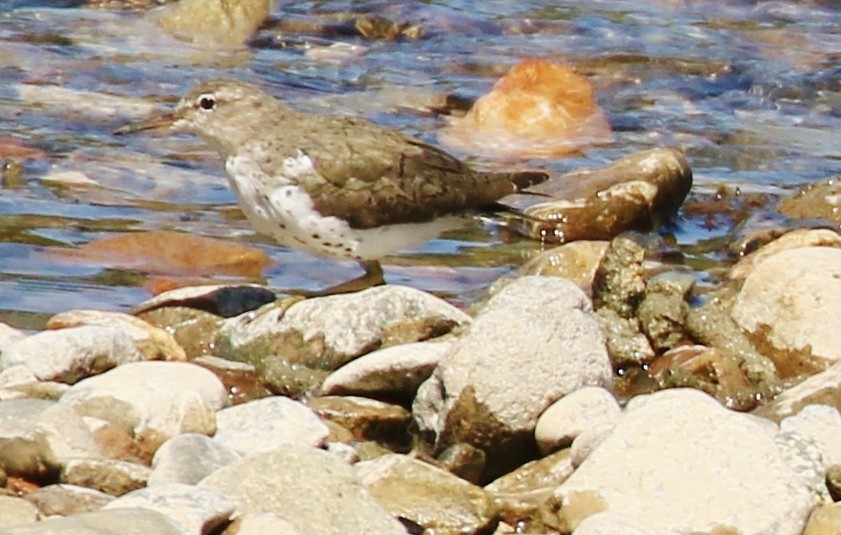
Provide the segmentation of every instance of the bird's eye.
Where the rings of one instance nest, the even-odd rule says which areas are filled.
[[[206,110],[211,110],[216,106],[216,101],[213,97],[204,95],[206,96],[201,96],[198,100],[198,104],[201,109]]]

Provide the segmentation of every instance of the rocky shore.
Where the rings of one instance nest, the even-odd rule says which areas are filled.
[[[577,177],[578,189],[526,210],[518,230],[548,242],[582,238],[550,249],[492,287],[486,297],[466,312],[427,292],[390,284],[350,294],[304,299],[249,285],[190,287],[164,293],[126,314],[79,310],[56,314],[42,332],[24,333],[3,325],[0,341],[0,534],[439,534],[574,533],[578,535],[693,533],[830,534],[841,524],[841,413],[841,354],[836,337],[841,298],[841,239],[834,230],[803,228],[752,235],[753,250],[715,280],[699,284],[687,269],[654,256],[643,235],[621,231],[655,225],[679,207],[691,184],[691,171],[678,153],[655,150]],[[816,185],[782,204],[830,202],[831,185]]]

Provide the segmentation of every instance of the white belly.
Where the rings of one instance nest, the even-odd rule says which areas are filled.
[[[353,229],[343,220],[332,216],[324,217],[315,208],[309,195],[289,178],[268,178],[261,170],[237,157],[230,157],[226,163],[226,167],[241,208],[254,228],[261,233],[271,236],[281,245],[306,251],[316,255],[345,259],[374,260],[380,259],[395,251],[415,247],[437,236],[443,231],[463,224],[464,218],[457,216],[442,217],[426,223],[411,223],[390,225],[368,229]],[[296,158],[287,158],[283,163],[283,168],[292,174],[313,171],[312,162],[303,154]]]

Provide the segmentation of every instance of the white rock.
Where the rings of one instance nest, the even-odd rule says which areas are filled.
[[[801,247],[794,249],[787,249],[772,255],[756,265],[745,281],[734,303],[731,313],[732,317],[744,330],[763,339],[769,356],[774,359],[780,372],[789,375],[814,372],[841,360],[841,257],[841,249],[830,247]]]
[[[225,321],[220,331],[220,336],[226,336],[234,347],[239,347],[266,336],[274,336],[291,331],[299,331],[305,341],[323,337],[325,352],[333,356],[336,368],[378,346],[392,324],[409,320],[435,322],[443,324],[462,325],[470,322],[469,316],[440,298],[416,289],[394,285],[384,285],[349,294],[336,295],[301,301],[285,309],[271,306],[265,307],[254,313],[245,314]]]
[[[780,424],[780,432],[795,432],[814,441],[819,446],[825,469],[834,466],[841,466],[841,414],[833,407],[822,405],[807,405],[796,415],[784,419]]]
[[[238,518],[234,523],[236,535],[305,535],[305,532],[299,530],[290,522],[277,513],[266,512],[268,513],[248,513]]]
[[[51,331],[42,331],[4,347],[0,356],[0,369],[6,369],[18,365],[22,365],[29,369],[38,380],[73,383],[85,377],[98,374],[121,364],[142,360],[142,356],[129,335],[121,329],[113,327],[95,326],[83,326]]]
[[[149,535],[183,535],[182,531],[172,520],[157,512],[146,509],[116,509],[86,513],[64,517],[54,518],[22,526],[8,528],[3,531],[3,535]]]
[[[634,521],[630,521],[621,515],[606,513],[598,513],[583,520],[575,530],[575,535],[666,535],[658,530],[649,528],[643,524],[639,524]]]
[[[3,348],[8,345],[26,338],[27,335],[23,332],[4,323],[0,322],[0,352],[2,352]]]
[[[195,484],[215,470],[240,459],[240,455],[205,435],[192,433],[186,433],[174,437],[163,443],[155,453],[152,462],[153,470],[148,481],[148,486],[170,483],[176,483]]]
[[[213,532],[222,525],[228,522],[235,509],[235,503],[220,492],[191,485],[173,483],[135,490],[112,501],[102,509],[139,508],[149,509],[164,514],[180,526],[184,535],[202,535]]]
[[[54,475],[67,463],[76,458],[100,458],[101,454],[93,437],[81,417],[70,408],[51,401],[35,399],[15,399],[0,402],[0,465],[8,474],[36,478]]]
[[[61,403],[71,406],[83,415],[96,417],[113,423],[134,434],[140,444],[149,452],[154,452],[163,441],[182,433],[193,432],[211,435],[216,431],[215,412],[229,403],[226,389],[219,379],[207,369],[189,363],[175,362],[154,362],[148,361],[125,364],[100,375],[83,380],[76,384],[59,399]]]
[[[432,376],[420,388],[413,407],[414,416],[422,430],[436,432],[441,445],[466,442],[483,449],[488,456],[488,464],[501,474],[525,460],[519,450],[531,447],[537,418],[551,403],[586,385],[610,386],[612,371],[601,329],[592,311],[590,300],[580,288],[568,280],[552,277],[526,276],[513,281],[492,298],[464,334],[454,341],[452,349],[441,361]]]
[[[326,378],[321,387],[321,393],[325,395],[414,395],[419,385],[429,377],[442,357],[450,348],[451,342],[417,342],[387,347],[365,355],[344,365]]]
[[[289,444],[272,452],[255,455],[221,468],[200,482],[200,487],[218,490],[233,499],[237,504],[238,512],[246,514],[269,512],[277,513],[294,525],[300,532],[309,535],[343,535],[351,533],[364,533],[368,535],[405,535],[405,529],[390,513],[377,504],[355,476],[352,467],[328,452],[307,446]]]
[[[61,483],[92,488],[113,496],[120,496],[147,485],[151,470],[146,466],[131,462],[111,459],[92,460],[88,459],[70,461],[64,466],[59,480]]]
[[[583,387],[565,396],[551,405],[540,415],[535,428],[535,438],[542,454],[546,455],[554,451],[570,446],[574,439],[589,429],[605,425],[613,425],[619,418],[621,411],[619,405],[611,393],[603,388],[597,387]]]
[[[287,444],[295,443],[310,446],[321,447],[329,434],[329,428],[311,409],[302,403],[283,396],[273,396],[255,400],[221,410],[217,414],[217,430],[213,440],[218,444],[234,451],[245,457],[259,453],[272,451]]]
[[[570,448],[570,456],[572,465],[576,468],[581,465],[584,461],[604,440],[612,431],[616,423],[606,423],[601,425],[592,427],[588,429],[575,438]]]
[[[603,511],[618,515],[633,524],[648,526],[660,533],[711,533],[713,529],[749,535],[800,535],[812,507],[811,493],[783,457],[775,442],[775,429],[753,417],[727,410],[708,395],[692,389],[673,389],[635,398],[629,404],[613,431],[573,474],[554,494],[554,503],[548,508],[558,514],[554,521],[547,515],[544,521],[562,531],[575,529],[584,518]]]
[[[17,497],[7,496],[0,496],[0,530],[12,526],[24,524],[33,523],[38,520],[38,510],[35,506],[25,499]]]

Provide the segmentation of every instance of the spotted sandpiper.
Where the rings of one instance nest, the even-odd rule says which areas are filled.
[[[501,173],[476,171],[442,150],[411,137],[358,118],[312,114],[294,110],[253,85],[229,79],[204,81],[181,99],[170,114],[119,129],[118,134],[157,128],[196,132],[224,158],[226,171],[240,206],[255,229],[276,239],[280,244],[325,257],[357,260],[365,270],[365,277],[325,290],[329,293],[356,290],[363,280],[368,285],[383,283],[383,274],[378,260],[394,251],[416,246],[465,221],[466,211],[489,206],[504,196],[545,180],[547,176],[542,170]]]

